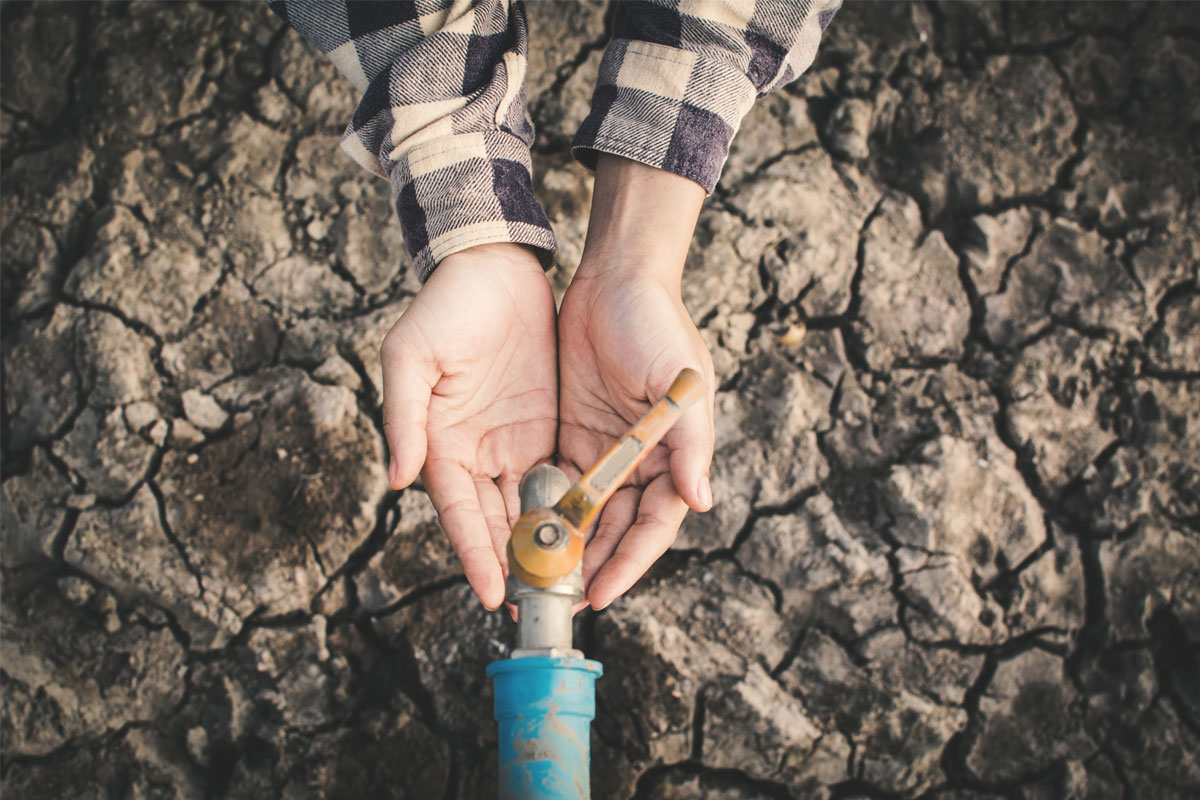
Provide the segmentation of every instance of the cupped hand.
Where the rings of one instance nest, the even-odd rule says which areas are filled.
[[[606,506],[585,549],[583,569],[588,604],[600,610],[632,586],[671,545],[688,508],[706,512],[712,504],[708,473],[713,450],[713,370],[711,357],[680,298],[678,285],[632,265],[587,264],[586,259],[564,297],[558,320],[560,387],[559,455],[563,466],[574,479],[609,449],[646,410],[665,393],[682,368],[693,368],[704,377],[709,388],[707,399],[692,405]]]
[[[502,243],[476,246],[444,258],[382,344],[384,430],[390,454],[389,483],[394,490],[409,486],[419,474],[472,587],[486,608],[495,609],[504,601],[506,568],[505,550],[512,524],[519,515],[518,482],[526,470],[554,454],[557,413],[555,310],[551,288],[535,255],[521,245]]]

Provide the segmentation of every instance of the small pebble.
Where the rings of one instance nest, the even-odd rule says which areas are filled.
[[[787,346],[794,346],[800,343],[804,338],[807,332],[806,327],[803,323],[792,324],[781,336],[779,340],[782,345]]]

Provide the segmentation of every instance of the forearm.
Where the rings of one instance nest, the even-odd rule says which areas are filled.
[[[612,39],[603,59],[590,113],[582,123],[573,144],[573,154],[586,166],[595,166],[600,153],[620,155],[694,180],[710,192],[715,187],[735,132],[755,100],[795,79],[813,61],[822,31],[829,23],[841,0],[815,0],[803,3],[774,0],[645,0],[635,3],[616,3]]]
[[[703,187],[689,179],[615,155],[600,154],[597,160],[595,185],[584,256],[576,279],[592,279],[604,276],[629,276],[652,277],[678,292],[688,250],[705,193]]]
[[[555,247],[554,235],[532,189],[529,148],[534,132],[527,113],[524,79],[528,41],[522,4],[491,0],[468,3],[434,0],[421,3],[361,3],[348,0],[320,4],[283,0],[271,0],[271,7],[332,60],[364,95],[343,138],[343,149],[366,169],[389,179],[405,242],[420,280],[425,280],[439,261],[452,254],[484,243],[511,242],[528,245],[548,267]]]

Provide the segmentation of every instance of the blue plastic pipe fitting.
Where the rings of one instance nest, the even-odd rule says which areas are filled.
[[[595,681],[603,672],[600,662],[579,658],[527,657],[496,661],[488,666],[487,673],[494,681],[494,714],[499,726],[498,797],[502,800],[588,800],[590,796],[590,724],[595,714]]]

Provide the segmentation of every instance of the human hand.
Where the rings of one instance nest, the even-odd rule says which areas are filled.
[[[713,451],[714,374],[711,357],[679,296],[683,263],[704,191],[687,179],[613,156],[600,156],[586,249],[579,269],[564,296],[558,322],[560,361],[559,456],[572,479],[596,461],[669,387],[682,368],[693,368],[707,381],[708,397],[689,408],[660,444],[642,461],[627,485],[610,498],[585,549],[582,566],[589,604],[598,610],[626,591],[671,546],[688,508],[704,512],[713,505],[707,474]]]
[[[506,544],[520,508],[517,485],[525,471],[554,453],[557,416],[555,310],[550,286],[536,257],[522,245],[502,243],[476,246],[444,258],[382,344],[384,430],[390,454],[389,483],[394,490],[409,486],[419,473],[472,588],[487,609],[495,609],[505,600]]]

